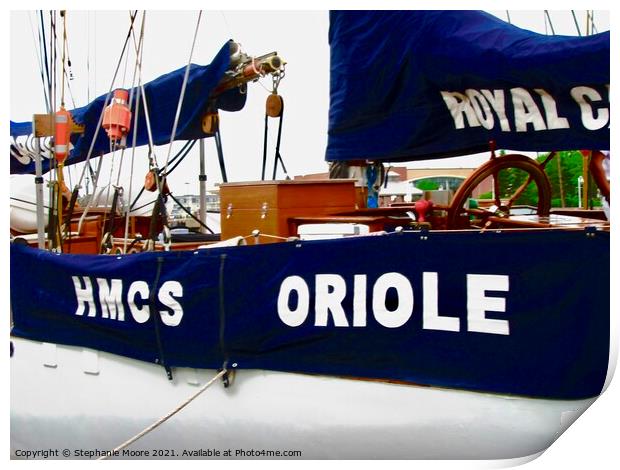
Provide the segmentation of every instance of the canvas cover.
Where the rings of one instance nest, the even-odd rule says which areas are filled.
[[[85,347],[173,367],[218,368],[225,364],[242,369],[259,369],[404,381],[418,384],[539,397],[574,399],[596,396],[601,392],[607,372],[609,348],[609,233],[584,231],[402,233],[379,236],[247,246],[181,252],[147,253],[116,256],[58,254],[11,244],[10,289],[14,335],[35,340]]]
[[[486,13],[474,11],[331,11],[329,39],[331,49],[329,131],[326,159],[332,161],[365,159],[381,161],[408,161],[463,155],[487,150],[492,139],[499,148],[521,151],[540,151],[590,149],[609,149],[610,32],[585,37],[547,36],[520,29]]]
[[[219,83],[230,66],[230,47],[227,41],[209,65],[191,65],[188,81],[176,134],[175,140],[191,140],[210,136],[202,132],[202,116],[206,112],[210,94]],[[169,143],[186,67],[182,67],[144,85],[154,144],[161,145]],[[85,160],[95,133],[107,94],[97,98],[88,105],[70,111],[75,122],[85,126],[85,133],[72,135],[73,148],[65,164],[70,165]],[[238,111],[245,105],[246,95],[236,88],[225,92],[217,98],[216,107],[228,111]],[[105,130],[99,129],[91,157],[110,153],[110,142]],[[138,131],[136,145],[140,146],[148,144],[148,137],[144,109],[141,102],[137,127]],[[16,137],[31,134],[33,125],[29,122],[19,123],[11,122],[11,136]],[[15,158],[11,158],[11,173],[34,173],[34,160],[25,165]],[[134,121],[132,117],[132,128],[127,137],[128,147],[133,143]],[[49,162],[45,159],[43,172],[49,170]],[[136,110],[135,98],[131,110]],[[135,97],[137,88],[133,89]]]

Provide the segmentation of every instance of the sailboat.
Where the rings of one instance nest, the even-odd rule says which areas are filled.
[[[603,392],[609,364],[609,270],[610,224],[599,211],[569,213],[552,209],[550,186],[542,164],[519,153],[500,154],[500,149],[543,150],[583,149],[602,194],[609,199],[603,167],[609,143],[609,33],[580,38],[546,37],[511,26],[485,13],[448,11],[330,12],[331,81],[330,120],[326,157],[337,179],[307,181],[265,180],[220,185],[222,233],[191,245],[178,245],[165,234],[164,204],[158,204],[146,227],[150,236],[104,236],[101,218],[92,219],[96,231],[85,233],[79,217],[61,219],[47,244],[15,234],[11,248],[11,449],[15,458],[383,458],[506,459],[535,455],[545,450]],[[282,62],[276,54],[256,57],[241,55],[234,42],[226,42],[209,66],[189,66],[125,93],[109,93],[70,114],[81,129],[70,137],[73,148],[64,165],[86,160],[92,152],[111,150],[111,138],[98,130],[115,98],[135,122],[124,137],[136,145],[217,136],[217,109],[242,109],[247,82],[264,73],[281,79]],[[491,157],[442,205],[427,197],[409,205],[375,207],[382,163],[448,157],[487,150]],[[508,196],[501,191],[498,173],[513,169],[525,172],[525,183]],[[485,202],[472,197],[475,188],[489,177],[494,181],[492,198]],[[152,168],[151,187],[160,198],[166,197],[165,175]],[[536,190],[537,203],[517,211],[517,201],[530,186]],[[43,172],[38,154],[25,171]],[[280,99],[272,98],[273,116],[281,116]],[[15,135],[29,130],[27,123],[14,123]],[[166,93],[181,98],[178,106],[162,98]],[[76,208],[65,207],[58,196],[57,213]]]

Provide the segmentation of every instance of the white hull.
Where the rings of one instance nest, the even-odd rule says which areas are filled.
[[[127,449],[174,451],[177,458],[182,457],[183,450],[231,450],[234,458],[237,450],[301,451],[303,459],[509,459],[536,454],[549,446],[595,399],[568,401],[518,398],[498,395],[268,371],[239,371],[231,387],[225,390],[221,382],[216,383],[177,415]],[[25,450],[69,449],[75,459],[75,449],[110,451],[175,408],[216,374],[214,370],[174,369],[174,381],[170,382],[160,366],[75,347],[57,346],[11,337],[16,350],[11,361],[11,450],[13,458],[23,458]]]

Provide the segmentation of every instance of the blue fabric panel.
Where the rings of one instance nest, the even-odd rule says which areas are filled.
[[[10,135],[14,137],[23,136],[28,135],[32,133],[32,122],[16,122],[10,121]]]
[[[88,347],[151,362],[159,357],[152,318],[139,324],[129,309],[128,291],[132,282],[142,280],[152,289],[159,257],[163,263],[157,290],[167,281],[179,281],[184,292],[177,299],[184,312],[178,326],[160,325],[164,358],[168,365],[207,368],[220,367],[225,359],[243,369],[264,369],[343,376],[401,380],[420,384],[539,397],[574,399],[597,396],[603,387],[608,364],[609,338],[609,232],[590,237],[583,231],[562,232],[550,231],[533,233],[429,233],[427,240],[414,232],[384,236],[225,248],[195,252],[148,253],[120,256],[60,255],[11,244],[11,301],[14,324],[12,335],[36,340]],[[509,278],[508,292],[486,292],[487,296],[505,298],[505,311],[487,311],[487,318],[508,320],[509,335],[472,331],[468,303],[467,274],[503,275]],[[391,271],[404,275],[413,288],[412,316],[400,327],[388,328],[378,321],[373,300],[374,284],[380,276]],[[77,298],[71,276],[89,276],[97,299],[97,279],[122,279],[124,321],[103,318],[99,301],[94,316],[76,315]],[[315,314],[317,274],[338,274],[347,287],[341,303],[348,326],[335,326],[332,313],[323,327]],[[302,278],[309,290],[308,316],[296,327],[284,323],[278,309],[278,298],[283,281],[293,275]],[[438,314],[459,319],[459,331],[444,331],[425,328],[422,308],[427,295],[422,282],[424,271],[438,273]],[[367,275],[366,326],[353,326],[354,275]],[[403,301],[393,287],[380,299],[391,312]],[[290,309],[298,308],[301,297],[294,294],[287,300]],[[172,311],[155,298],[156,308],[167,315]]]
[[[609,120],[604,117],[609,108],[610,60],[610,32],[585,37],[545,36],[518,28],[485,13],[469,11],[332,11],[330,15],[331,83],[327,161],[360,159],[400,161],[440,158],[488,150],[490,140],[495,140],[498,148],[526,151],[540,151],[609,148]],[[465,121],[463,128],[458,128],[441,92],[457,92],[465,95],[467,89],[479,94],[476,103],[487,126]],[[513,89],[524,88],[531,99],[523,110],[526,114],[539,113],[543,126],[525,122],[525,129],[518,131]],[[506,121],[501,126],[500,115],[481,91],[500,94],[504,102],[499,106]],[[592,92],[581,107],[570,92],[582,86]],[[543,90],[551,99],[545,108],[543,95],[535,90]],[[591,115],[598,122],[594,125],[586,122]],[[554,117],[567,119],[559,122]]]
[[[221,49],[209,65],[201,66],[194,64],[190,66],[189,76],[176,134],[175,140],[189,140],[211,136],[201,130],[201,117],[206,112],[210,94],[220,81],[229,67],[230,53],[228,41]],[[161,145],[169,143],[186,67],[184,66],[143,85],[148,106],[154,145]],[[85,132],[81,134],[74,134],[71,139],[74,146],[65,165],[77,163],[86,159],[107,95],[101,95],[88,105],[70,111],[77,124],[85,125]],[[247,94],[233,88],[223,93],[217,98],[216,107],[228,111],[238,111],[244,107]],[[148,137],[144,109],[141,102],[139,111],[138,124],[137,146],[148,145]],[[100,129],[95,142],[92,157],[110,152],[110,142],[104,129]],[[11,158],[11,173],[34,173],[34,161],[27,165],[23,165]],[[23,135],[31,123],[15,123],[11,122],[11,135]],[[132,128],[127,137],[128,146],[133,142],[134,121],[132,116]],[[44,161],[44,172],[49,170],[49,161]],[[136,108],[135,97],[132,110]]]

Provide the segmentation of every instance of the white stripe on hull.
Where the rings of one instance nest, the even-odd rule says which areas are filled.
[[[424,387],[266,371],[238,371],[232,386],[225,390],[221,383],[216,384],[169,421],[129,447],[134,450],[171,449],[180,457],[184,450],[231,449],[234,458],[236,449],[301,451],[303,459],[413,459],[509,459],[535,454],[547,448],[595,399],[570,401],[533,399]],[[54,353],[55,367],[44,366],[52,352],[40,343],[11,337],[15,348],[11,363],[11,450],[14,457],[17,450],[60,449],[111,450],[180,404],[216,373],[212,370],[174,369],[174,381],[169,382],[162,367],[100,352],[97,362],[90,352],[84,356],[82,348],[58,346]]]

